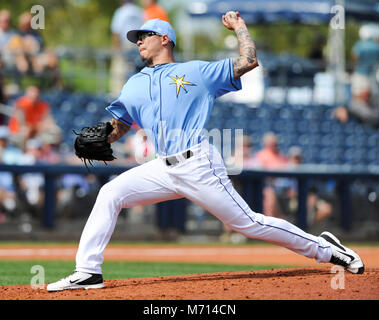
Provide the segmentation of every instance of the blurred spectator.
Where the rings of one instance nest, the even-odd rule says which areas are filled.
[[[36,75],[40,77],[41,81],[40,82],[40,86],[45,89],[54,88],[58,88],[63,89],[64,85],[63,78],[60,71],[59,66],[59,61],[53,49],[45,49],[38,57],[37,63],[35,69]]]
[[[142,0],[142,5],[144,9],[143,12],[143,17],[144,21],[145,21],[158,18],[165,21],[169,22],[169,18],[166,12],[157,2],[157,0]]]
[[[315,63],[317,63],[318,67],[323,70],[325,69],[324,49],[326,44],[326,40],[324,36],[320,33],[319,32],[316,36],[308,56],[309,60],[310,59]]]
[[[0,56],[0,125],[5,125],[7,121],[7,117],[6,114],[7,114],[4,108],[7,103],[7,96],[5,92],[5,87],[3,69],[3,64]]]
[[[3,162],[3,154],[5,153],[8,146],[9,130],[7,126],[2,125],[1,127],[0,125],[0,162]]]
[[[18,135],[21,140],[20,142],[23,147],[27,139],[37,137],[42,133],[47,134],[51,134],[60,138],[61,133],[59,128],[50,114],[50,107],[48,103],[40,98],[40,92],[38,88],[34,86],[29,86],[26,90],[25,95],[16,100],[14,106],[14,113],[10,119],[9,124],[9,129],[13,135]]]
[[[10,218],[14,218],[29,219],[33,217],[40,217],[43,211],[44,183],[44,175],[39,173],[13,174],[7,172],[0,172],[0,221]],[[16,147],[12,144],[10,132],[8,126],[0,126],[0,163],[16,165],[54,164],[62,162],[62,158],[58,151],[59,143],[54,136],[43,134],[36,138],[28,139],[25,143],[24,151]]]
[[[251,137],[245,135],[243,139],[242,153],[237,151],[240,148],[237,148],[235,156],[229,159],[226,159],[226,164],[233,164],[238,166],[241,163],[243,163],[243,169],[257,169],[276,170],[285,169],[288,163],[288,158],[278,150],[278,139],[275,133],[269,132],[264,135],[262,140],[263,148],[259,151],[253,154],[253,146]],[[265,215],[279,217],[283,218],[283,213],[279,205],[276,192],[281,186],[280,179],[272,178],[265,178],[265,185],[263,189],[263,212]],[[233,183],[236,189],[242,192],[240,183],[233,178]],[[229,238],[232,233],[226,229],[222,239]]]
[[[44,50],[44,40],[39,33],[31,27],[31,22],[33,17],[30,12],[24,12],[20,15],[18,23],[18,31],[9,30],[9,24],[10,16],[9,12],[3,10],[0,16],[0,46],[5,73],[12,77],[17,86],[20,87],[22,77],[26,75],[37,76],[42,82],[41,86],[48,88],[58,86],[62,87],[62,78],[59,69],[59,62],[53,49]]]
[[[133,43],[127,40],[126,35],[129,30],[134,29],[139,29],[143,23],[143,9],[136,5],[134,0],[121,0],[122,5],[114,12],[111,23],[112,39],[112,45],[113,53],[110,70],[111,74],[110,81],[110,90],[113,95],[118,96],[123,86],[130,75],[136,71],[136,67],[134,62],[132,59],[134,51],[137,57],[138,51]]]
[[[19,26],[18,33],[23,39],[25,47],[25,51],[34,54],[43,50],[44,46],[43,38],[41,36],[36,30],[32,28],[31,24],[33,16],[30,12],[27,11],[22,13],[19,17]]]
[[[42,173],[25,173],[27,174],[17,175],[15,181],[18,202],[21,202],[23,206],[23,213],[36,217],[41,217],[43,212],[43,195],[44,177]],[[18,160],[18,165],[34,165],[40,163],[41,151],[41,141],[37,138],[27,139],[25,146],[25,150],[22,156]]]
[[[253,143],[252,138],[248,135],[244,135],[242,139],[242,145],[236,145],[235,155],[227,159],[225,159],[225,163],[228,169],[234,170],[235,169],[241,169],[241,168],[245,170],[257,168],[259,166],[259,162],[257,160],[254,156],[253,151]]]
[[[255,156],[255,159],[260,167],[267,170],[280,170],[285,169],[288,163],[288,158],[282,153],[280,151],[278,147],[278,139],[277,135],[271,132],[267,132],[263,137],[262,142],[263,146],[262,150],[258,151]],[[263,190],[263,211],[265,215],[283,218],[283,213],[279,205],[276,193],[276,189],[281,187],[280,183],[281,179],[271,178],[265,178],[265,186]]]
[[[297,146],[293,146],[289,149],[288,154],[289,159],[288,164],[288,168],[292,169],[298,167],[298,165],[302,164],[303,162],[304,157],[303,156],[303,152],[301,148]]]
[[[352,77],[352,93],[367,103],[369,101],[370,89],[370,80],[374,67],[379,61],[379,46],[378,42],[379,38],[379,31],[378,27],[374,27],[371,25],[363,25],[360,30],[360,39],[353,47],[353,51],[352,56],[356,63],[355,71]]]
[[[254,155],[253,150],[253,142],[251,136],[247,135],[244,135],[242,141],[242,146],[237,144],[235,152],[235,156],[230,157],[229,159],[225,159],[225,163],[227,167],[228,171],[239,170],[241,165],[243,170],[255,169],[259,165]],[[220,241],[226,243],[241,243],[246,241],[246,237],[236,232],[229,227],[223,223],[223,232],[220,237]],[[242,185],[240,181],[232,176],[230,178],[235,189],[241,194],[243,193]]]
[[[288,162],[288,158],[282,153],[280,151],[278,147],[278,138],[276,134],[272,132],[267,132],[263,137],[262,142],[263,146],[262,150],[258,151],[255,156],[256,160],[260,166],[266,169],[270,170],[281,169],[286,166]]]
[[[15,208],[16,204],[15,200],[16,198],[13,182],[13,178],[11,173],[7,172],[0,172],[0,223],[4,222],[7,216],[12,213]],[[6,152],[8,147],[9,131],[6,126],[0,126],[0,163],[3,163],[3,156]]]
[[[379,27],[376,25],[363,25],[360,30],[360,40],[353,46],[353,59],[356,63],[355,70],[351,78],[351,83],[352,99],[347,107],[343,106],[336,108],[335,113],[336,118],[343,123],[347,122],[350,114],[362,121],[375,126],[379,125],[379,99],[378,95],[379,87],[378,81],[379,49]]]
[[[177,237],[186,233],[187,208],[188,204],[188,200],[185,198],[181,198],[170,201],[162,202],[156,204],[157,225],[159,232],[159,236],[160,240],[165,241],[178,241]],[[145,207],[151,207],[150,205]]]
[[[56,136],[47,134],[43,134],[40,136],[41,142],[39,160],[41,163],[50,164],[54,164],[61,163],[64,161],[63,160],[59,151],[60,140],[58,140]]]
[[[92,206],[96,198],[98,192],[101,186],[98,177],[93,174],[81,174],[70,173],[64,174],[57,180],[57,217],[66,219],[87,217],[86,208]],[[82,166],[83,164],[81,160],[72,152],[72,148],[69,152],[65,151],[59,151],[59,145],[51,138],[46,138],[46,141],[42,144],[54,143],[50,146],[53,150],[47,152],[48,157],[44,154],[46,146],[41,148],[41,160],[53,163],[52,161],[59,161],[72,166]]]
[[[59,181],[57,196],[57,209],[59,217],[66,219],[79,218],[88,217],[85,209],[92,205],[96,199],[96,196],[101,186],[96,178],[96,176],[92,174],[85,175],[75,174],[64,174]]]
[[[328,218],[332,214],[333,208],[331,204],[327,201],[319,196],[317,188],[315,184],[312,184],[308,190],[307,203],[307,216],[308,224],[314,224],[322,221]],[[298,207],[298,187],[296,179],[284,179],[287,183],[283,182],[283,186],[286,190],[286,196],[288,199],[288,205],[289,213],[295,215],[297,211]],[[289,160],[288,169],[295,169],[299,167],[303,162],[303,154],[302,149],[296,146],[292,146],[289,151]]]
[[[32,15],[28,12],[25,12],[20,15],[18,24],[19,28],[15,34],[9,39],[7,46],[11,53],[13,62],[14,62],[18,72],[22,74],[33,74],[37,64],[37,55],[41,52],[42,48],[42,39],[36,31],[32,30],[30,24],[32,19]]]
[[[0,172],[0,223],[5,222],[8,216],[12,215],[16,207],[16,195],[13,184],[13,178],[11,173],[7,172]]]
[[[14,35],[14,31],[10,29],[11,17],[11,13],[7,10],[1,10],[0,13],[0,52],[2,53],[4,49],[8,46],[9,41],[12,37]]]
[[[11,45],[11,41],[17,33],[11,29],[11,16],[10,11],[6,10],[0,10],[0,49],[2,69],[5,73],[10,73],[16,77],[16,68],[14,59],[13,54],[13,48],[14,44]]]

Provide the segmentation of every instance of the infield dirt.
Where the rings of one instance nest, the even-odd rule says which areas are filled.
[[[304,265],[300,268],[213,273],[179,276],[109,280],[105,281],[106,288],[98,290],[70,290],[61,292],[49,293],[43,289],[33,289],[30,285],[10,286],[0,287],[0,300],[7,300],[74,300],[78,299],[83,300],[93,299],[106,300],[258,300],[341,300],[379,300],[379,249],[372,247],[360,247],[354,248],[362,257],[366,266],[366,271],[362,276],[339,271],[333,273],[332,264],[320,264],[283,248],[267,246],[259,247],[254,246],[232,247],[198,247],[194,246],[177,248],[173,246],[134,247],[130,246],[108,246],[104,259],[113,260],[197,262],[209,262],[251,264],[258,263]],[[47,247],[39,248],[35,246],[21,247],[0,248],[0,258],[25,259],[57,259],[74,260],[76,247],[72,246],[61,246],[57,248]]]

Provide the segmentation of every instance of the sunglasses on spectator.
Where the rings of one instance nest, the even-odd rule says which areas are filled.
[[[161,36],[161,35],[155,32],[143,32],[142,34],[142,32],[138,34],[137,39],[139,41],[143,41],[148,37],[156,35]]]

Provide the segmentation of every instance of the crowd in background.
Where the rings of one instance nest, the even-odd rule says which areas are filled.
[[[243,169],[248,170],[257,170],[261,169],[266,170],[280,171],[285,170],[293,170],[299,168],[303,162],[303,151],[299,146],[295,145],[290,147],[287,154],[283,153],[280,148],[278,135],[272,132],[267,132],[262,138],[262,148],[255,151],[253,147],[253,140],[251,136],[244,136],[242,146],[236,156],[243,159],[239,160],[243,163]],[[296,179],[284,178],[266,178],[263,190],[263,212],[267,215],[282,218],[286,218],[285,212],[292,214],[296,214],[297,206],[297,198],[298,188]],[[310,224],[320,222],[332,214],[332,205],[318,196],[316,185],[311,185],[309,189],[311,190],[308,199],[308,219]],[[283,204],[279,204],[278,196],[288,199],[287,208],[283,208]],[[232,162],[237,163],[233,158]]]
[[[58,147],[61,140],[61,131],[51,116],[49,104],[41,99],[41,90],[59,86],[62,82],[59,70],[59,62],[53,49],[49,48],[38,31],[32,28],[32,16],[30,12],[23,12],[17,17],[12,16],[10,11],[3,9],[0,14],[0,163],[12,165],[32,165],[38,163],[44,163],[55,164],[63,161]],[[43,204],[41,191],[45,180],[41,174],[29,174],[19,175],[6,172],[0,172],[0,221],[5,220],[5,213],[19,214],[26,213],[36,216],[42,209]],[[31,85],[26,88],[22,87],[22,80],[27,77],[33,78],[38,85]],[[11,22],[17,18],[17,28],[12,28]],[[20,96],[9,106],[8,102],[18,94]]]
[[[53,86],[61,86],[63,82],[59,70],[59,61],[53,50],[47,47],[39,33],[31,28],[31,14],[27,12],[21,14],[18,18],[18,30],[11,29],[11,19],[15,19],[8,10],[0,10],[0,104],[6,105],[10,95],[20,90],[21,79],[26,76],[32,76],[45,80],[39,85],[30,85],[23,89],[23,94],[15,100],[9,113],[0,113],[0,163],[13,165],[50,164],[82,164],[71,151],[60,149],[63,133],[51,115],[51,106],[41,98],[41,91]],[[124,37],[128,30],[138,28],[147,20],[157,18],[169,21],[169,17],[162,7],[154,0],[142,0],[142,8],[132,0],[122,0],[121,5],[114,13],[110,26],[113,52],[110,68],[110,90],[113,95],[118,95],[126,80],[141,67],[136,64],[136,47]],[[353,98],[350,106],[336,110],[336,118],[346,122],[348,116],[356,116],[370,123],[379,118],[379,96],[372,86],[374,71],[373,67],[379,59],[379,49],[378,38],[364,34],[354,48],[357,65],[352,81]],[[14,175],[8,172],[0,172],[0,223],[13,213],[28,212],[40,217],[43,209],[43,192],[44,178],[40,173]],[[280,152],[278,137],[270,131],[263,138],[261,150],[253,150],[252,137],[246,136],[243,141],[242,153],[234,155],[242,158],[244,169],[257,169],[280,170],[292,169],[302,163],[303,157],[302,150],[294,145],[286,155]],[[294,213],[297,209],[297,185],[295,179],[271,178],[265,180],[263,204],[263,212],[268,215],[283,218],[288,218],[284,212]],[[92,202],[100,183],[93,174],[83,175],[66,174],[59,179],[58,204],[68,217],[74,210],[73,205],[75,197],[89,196]],[[124,156],[119,157],[115,164],[131,166],[153,159],[155,155],[154,147],[143,131],[134,125],[126,140],[114,147]],[[310,188],[307,201],[309,223],[316,223],[327,219],[333,212],[333,205],[317,193],[317,184]],[[364,117],[354,112],[358,105],[368,108],[373,112]],[[4,75],[10,76],[12,86],[5,87]],[[283,197],[287,199],[285,209],[280,201]]]
[[[31,27],[32,15],[27,11],[18,16],[18,28],[14,29],[10,25],[14,18],[9,10],[0,10],[0,163],[9,165],[58,164],[81,164],[80,160],[73,154],[73,150],[62,150],[61,145],[64,134],[51,115],[51,107],[48,102],[43,100],[42,93],[50,88],[63,88],[63,82],[59,69],[59,61],[53,49],[48,48],[40,33]],[[136,71],[136,63],[129,54],[135,53],[135,45],[126,40],[125,34],[129,29],[138,28],[147,20],[155,18],[169,20],[166,11],[153,0],[142,0],[142,8],[132,0],[120,0],[120,6],[113,15],[111,24],[113,56],[110,69],[112,94],[118,95],[127,78]],[[42,174],[29,174],[17,175],[6,172],[0,172],[0,224],[6,217],[11,218],[27,212],[35,217],[42,215],[44,178]],[[75,215],[75,198],[96,194],[99,183],[94,175],[67,174],[60,178],[58,184],[58,207],[63,209],[65,216]],[[154,151],[151,144],[141,130],[133,126],[133,131],[124,142],[118,144],[121,157],[113,163],[130,166],[152,159]],[[22,89],[22,79],[26,77],[41,80]],[[6,104],[13,96],[18,96],[10,106]],[[9,80],[5,84],[5,77]]]
[[[21,82],[23,77],[30,76],[34,77],[38,79],[41,87],[45,89],[62,85],[62,79],[59,69],[59,62],[54,50],[46,45],[42,37],[38,31],[32,28],[31,24],[33,16],[30,12],[23,12],[18,18],[18,26],[16,30],[11,27],[12,19],[15,19],[8,10],[0,10],[0,68],[1,74],[9,76],[12,80],[13,87],[9,87],[10,93],[14,93],[21,89]]]
[[[335,111],[336,118],[343,123],[346,123],[350,117],[354,117],[365,123],[379,127],[379,25],[368,24],[362,26],[359,33],[360,39],[354,45],[352,51],[352,58],[355,64],[354,71],[351,76],[351,89],[352,97],[347,106],[339,106]]]
[[[112,47],[113,51],[110,72],[110,91],[114,96],[118,96],[126,80],[139,69],[143,67],[143,64],[138,61],[139,53],[136,45],[127,40],[126,35],[129,30],[138,29],[142,26],[145,21],[158,18],[169,22],[169,18],[165,10],[158,4],[156,0],[141,0],[142,8],[137,4],[135,0],[121,0],[121,6],[114,12],[111,23],[112,41]]]

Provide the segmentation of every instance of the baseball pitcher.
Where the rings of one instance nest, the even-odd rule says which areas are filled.
[[[179,63],[175,61],[173,51],[176,45],[175,32],[169,23],[158,19],[148,20],[139,30],[132,30],[127,33],[128,40],[136,44],[141,56],[147,66],[128,80],[117,99],[105,109],[113,116],[108,124],[89,130],[91,137],[106,134],[108,144],[115,142],[128,132],[133,122],[143,128],[155,145],[157,152],[157,158],[125,172],[104,185],[100,190],[81,237],[76,257],[76,268],[73,274],[46,287],[48,291],[82,288],[104,288],[102,273],[103,253],[113,233],[118,215],[122,208],[155,203],[184,197],[195,202],[214,215],[226,225],[249,238],[260,239],[285,247],[297,253],[321,262],[331,263],[343,266],[352,273],[363,273],[364,265],[357,253],[342,245],[336,237],[328,232],[324,232],[318,237],[305,232],[287,221],[254,212],[235,190],[229,178],[221,156],[216,148],[210,144],[203,130],[211,112],[215,99],[226,93],[242,89],[240,77],[258,66],[255,45],[242,18],[238,12],[227,12],[222,18],[222,22],[225,27],[235,32],[239,45],[239,56],[214,62],[194,61]],[[91,156],[77,149],[77,154],[82,158],[91,160]],[[106,147],[107,155],[104,159],[110,161],[113,157]],[[86,134],[78,140],[86,142]],[[103,159],[96,153],[96,160]]]

